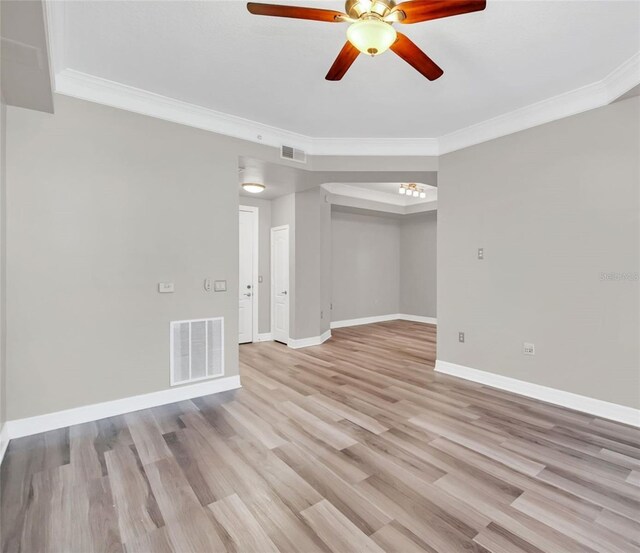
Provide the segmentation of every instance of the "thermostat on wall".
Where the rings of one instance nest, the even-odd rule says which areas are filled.
[[[227,285],[226,280],[218,280],[214,281],[214,291],[217,292],[223,292],[227,290]]]

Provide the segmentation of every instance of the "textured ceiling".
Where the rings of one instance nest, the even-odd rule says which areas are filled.
[[[446,70],[443,78],[431,83],[390,52],[373,59],[361,55],[342,82],[327,82],[323,78],[345,40],[346,25],[252,16],[246,10],[244,1],[166,2],[65,2],[62,52],[55,57],[65,67],[212,109],[314,137],[436,137],[600,80],[640,50],[640,3],[636,1],[489,1],[485,11],[400,28]],[[342,9],[342,3],[298,0],[295,4]]]

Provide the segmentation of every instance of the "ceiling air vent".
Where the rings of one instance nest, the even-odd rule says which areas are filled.
[[[302,163],[306,163],[306,154],[304,151],[294,148],[290,146],[282,145],[281,148],[281,158]]]

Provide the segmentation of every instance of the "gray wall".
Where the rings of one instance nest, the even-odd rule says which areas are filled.
[[[320,202],[320,239],[321,273],[320,277],[321,295],[320,302],[321,312],[320,327],[319,331],[321,335],[330,329],[331,317],[332,285],[332,273],[333,267],[332,244],[332,209],[328,194],[324,191],[321,191],[319,200]]]
[[[270,300],[271,293],[270,284],[271,280],[270,259],[270,240],[271,218],[271,201],[252,197],[241,196],[239,200],[240,205],[252,206],[259,208],[259,254],[258,256],[259,274],[262,278],[262,283],[258,284],[259,290],[258,298],[259,310],[259,333],[270,333]]]
[[[6,415],[6,297],[5,293],[6,275],[6,106],[3,97],[0,91],[0,429],[7,418]]]
[[[297,339],[320,335],[319,326],[321,306],[321,264],[320,189],[317,188],[295,194],[295,298],[295,325],[292,326],[290,334],[292,338]]]
[[[437,288],[437,211],[402,216],[400,227],[400,292],[399,296],[400,308],[399,313],[436,318]]]
[[[334,204],[331,211],[332,261],[332,278],[331,295],[333,306],[331,321],[337,321],[384,315],[406,314],[436,318],[437,293],[436,282],[437,211],[433,211],[407,215],[385,214]]]
[[[226,375],[234,375],[238,369],[237,322],[238,251],[237,230],[238,195],[237,172],[240,156],[298,168],[298,164],[281,160],[276,149],[56,94],[55,116],[10,107],[7,114],[7,236],[7,340],[7,418],[16,419],[169,388],[167,323],[172,320],[215,315],[225,316]],[[319,316],[329,310],[327,245],[328,213],[319,192],[300,199],[299,214],[312,213],[320,228],[302,228],[303,244],[296,249],[296,203],[294,194],[272,202],[272,226],[288,223],[291,227],[292,338],[316,337],[329,323]],[[334,172],[330,175],[376,170],[421,172],[437,169],[437,158],[391,158],[383,163],[375,158],[310,157],[307,168]],[[319,287],[312,290],[304,279],[299,290],[304,295],[296,314],[296,267],[303,276],[309,256],[319,258]],[[202,285],[205,278],[228,280],[227,293],[206,293]],[[176,286],[175,294],[157,294],[157,282],[172,281]],[[317,250],[315,255],[304,249],[307,237]],[[303,257],[296,264],[296,252]]]
[[[438,232],[438,359],[628,406],[640,407],[640,298],[638,281],[640,242],[639,201],[640,179],[640,99],[634,98],[442,156],[440,160]],[[536,356],[524,356],[521,351],[523,341],[536,343]],[[624,280],[603,280],[602,273],[624,273],[632,275]],[[466,331],[466,344],[458,343],[457,331]],[[485,260],[477,260],[478,247],[484,247]]]
[[[227,376],[238,373],[237,317],[238,243],[238,154],[278,160],[277,150],[172,123],[57,95],[55,116],[9,107],[7,117],[7,253],[7,388],[7,418],[15,419],[169,388],[168,321],[220,315],[225,317],[225,360]],[[227,293],[204,292],[203,279],[227,279]],[[157,282],[174,281],[176,293],[158,295]]]
[[[400,222],[392,216],[366,214],[342,210],[334,206],[332,213],[332,298],[333,308],[331,321],[337,321],[382,315],[395,314],[399,312],[400,264]]]

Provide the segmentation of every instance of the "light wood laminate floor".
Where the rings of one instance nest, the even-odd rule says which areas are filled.
[[[275,342],[241,346],[242,389],[138,412],[12,441],[2,467],[2,551],[23,553],[164,552],[326,552],[413,552],[576,553],[640,551],[640,434],[639,430],[434,373],[435,327],[407,322],[392,322],[335,330],[331,340],[321,346],[292,351]]]

